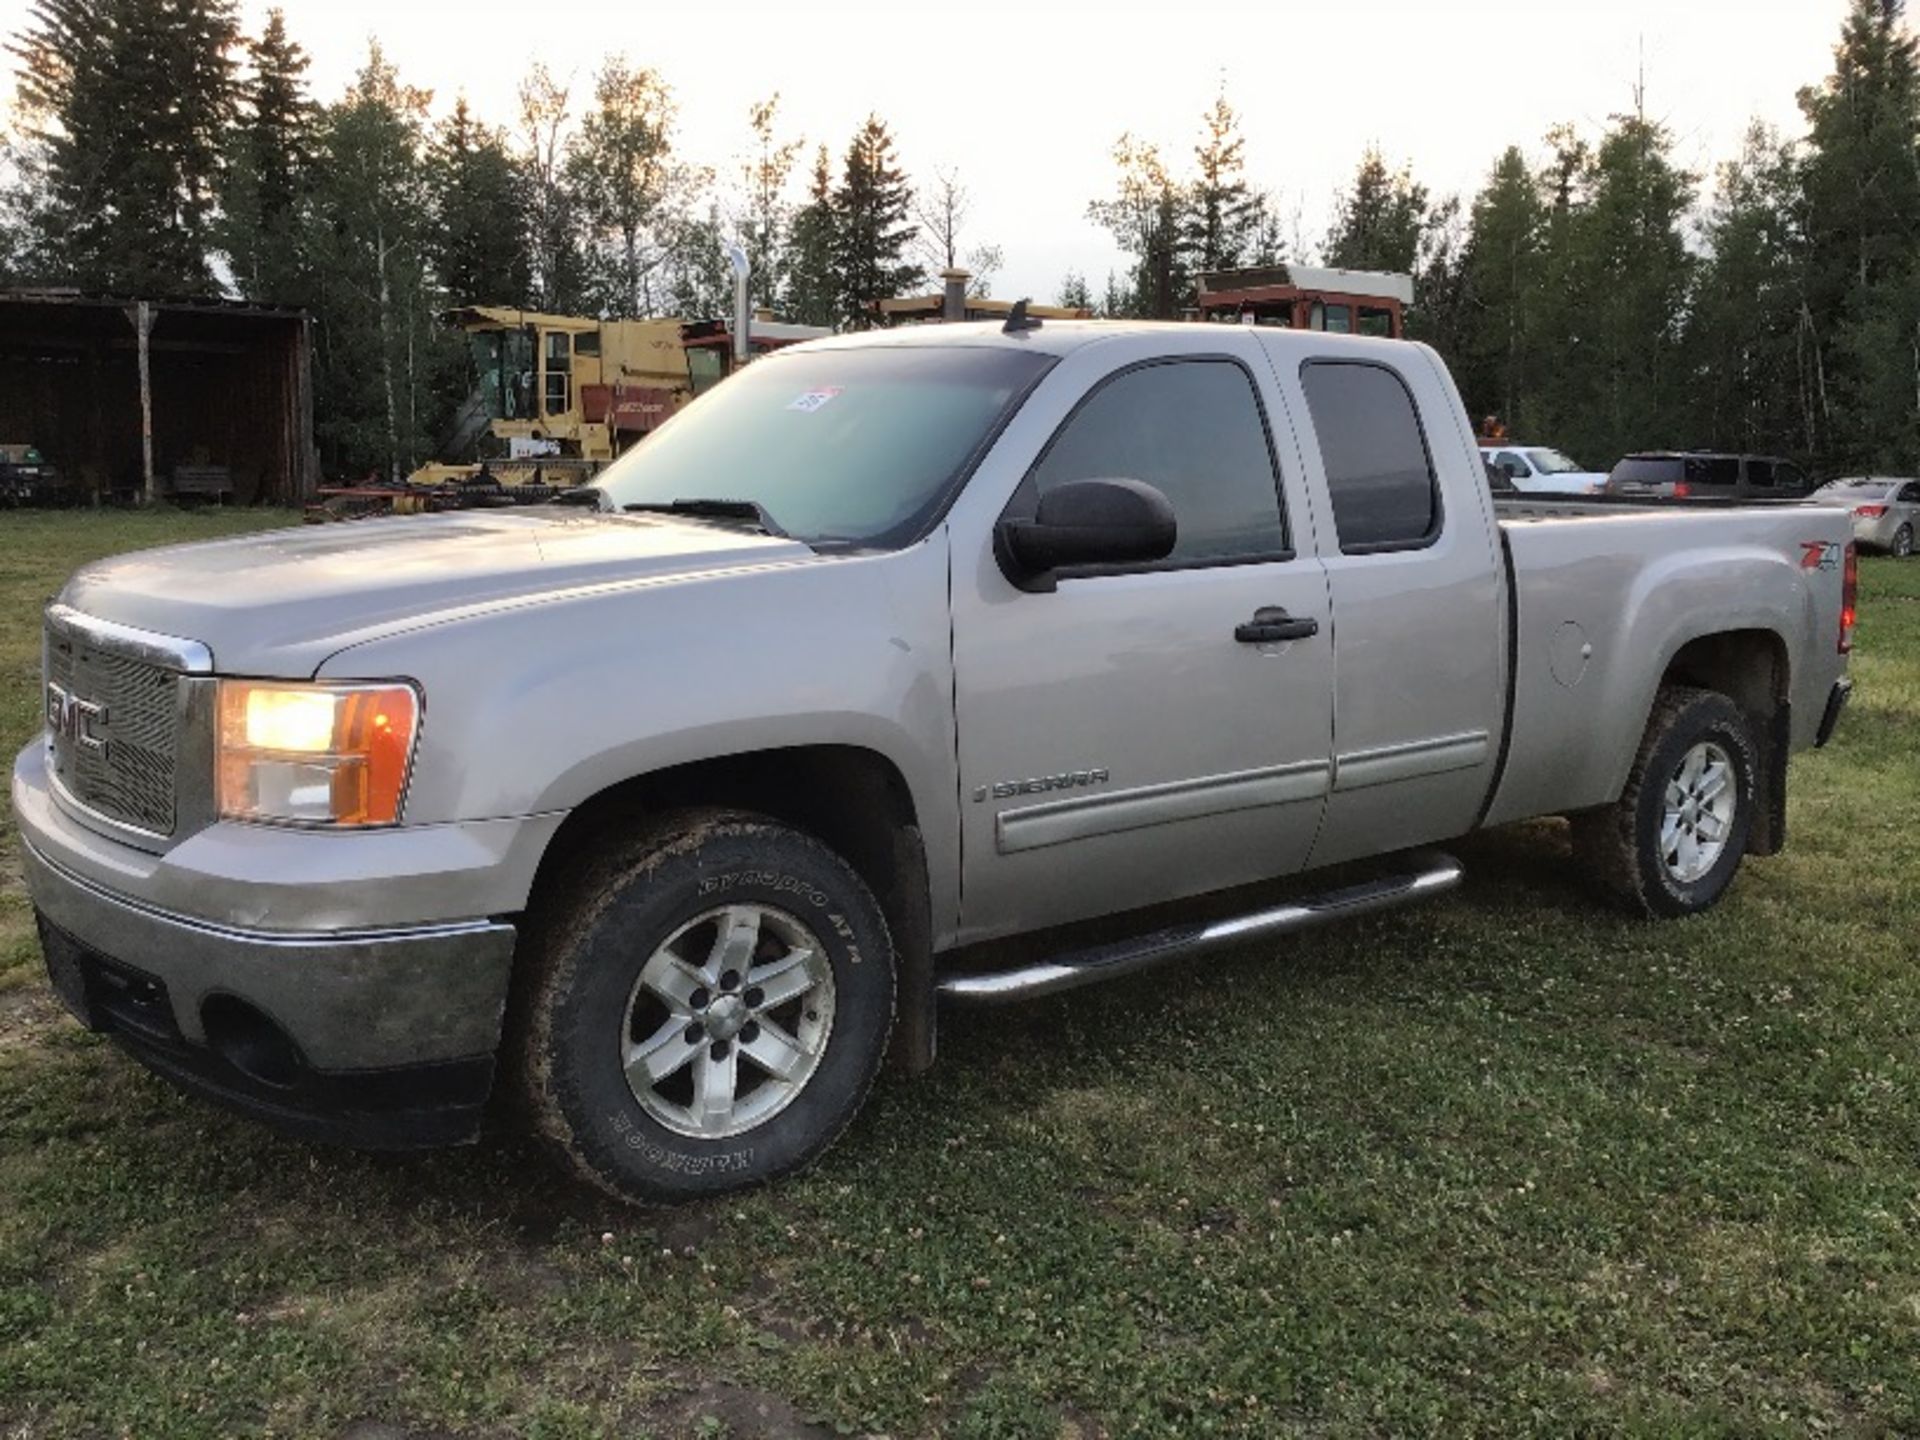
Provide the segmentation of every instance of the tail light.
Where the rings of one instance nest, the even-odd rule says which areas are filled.
[[[1840,654],[1851,654],[1856,617],[1859,568],[1857,546],[1849,541],[1845,549],[1838,648]]]
[[[1858,517],[1868,519],[1877,519],[1883,517],[1887,512],[1888,507],[1883,504],[1869,504],[1856,507],[1854,514]]]
[[[1672,493],[1674,498],[1688,498],[1692,491],[1685,481],[1675,482]]]

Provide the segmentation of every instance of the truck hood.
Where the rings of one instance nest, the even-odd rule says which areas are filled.
[[[794,540],[764,536],[739,527],[661,515],[613,515],[558,507],[466,512],[291,528],[233,539],[140,551],[98,562],[76,573],[59,598],[87,615],[206,644],[220,673],[271,676],[311,676],[328,656],[349,645],[452,617],[608,585],[684,580],[749,567],[819,562],[814,550]]]

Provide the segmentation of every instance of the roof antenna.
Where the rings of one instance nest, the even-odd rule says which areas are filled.
[[[1029,301],[1024,297],[1014,302],[1003,326],[1003,333],[1014,334],[1041,328],[1043,321],[1037,317],[1029,317],[1026,312]]]

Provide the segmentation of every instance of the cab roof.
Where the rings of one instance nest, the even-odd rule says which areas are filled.
[[[846,333],[792,347],[783,353],[878,347],[960,346],[1023,349],[1061,357],[1089,345],[1124,337],[1163,333],[1190,338],[1203,328],[1233,333],[1255,328],[1263,339],[1289,345],[1321,347],[1330,344],[1368,348],[1385,345],[1402,354],[1410,341],[1278,327],[1248,327],[1210,322],[1127,320],[1046,320],[1033,328],[1010,332],[998,321],[933,323]]]

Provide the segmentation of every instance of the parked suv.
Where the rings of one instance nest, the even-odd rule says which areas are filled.
[[[1753,500],[1805,498],[1812,490],[1811,481],[1799,467],[1779,457],[1719,452],[1668,452],[1631,453],[1615,465],[1607,480],[1604,493],[1635,498],[1711,498]]]
[[[1900,559],[1913,554],[1916,532],[1920,530],[1920,480],[1877,477],[1838,479],[1821,488],[1819,498],[1847,507],[1852,513],[1856,544],[1880,550]]]

